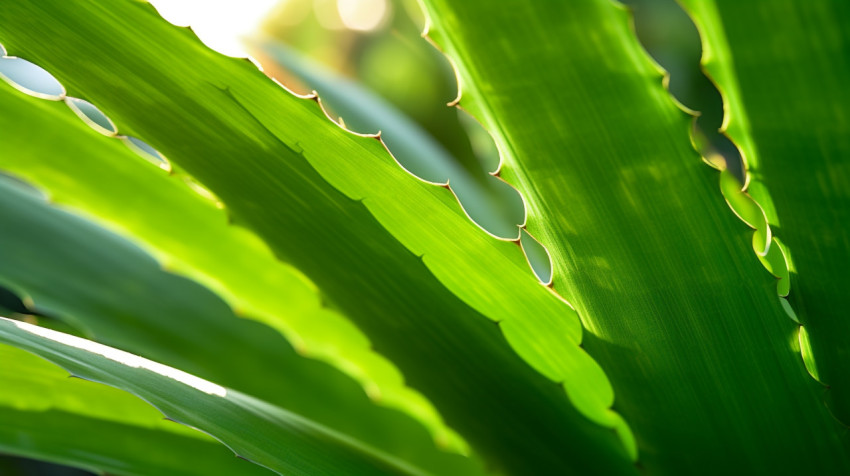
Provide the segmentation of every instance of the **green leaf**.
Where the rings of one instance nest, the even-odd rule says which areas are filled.
[[[78,377],[106,384],[130,392],[154,406],[170,419],[212,435],[242,457],[280,473],[293,474],[423,474],[385,454],[356,442],[331,430],[249,396],[152,361],[90,341],[18,321],[0,318],[0,341],[36,354],[64,368]]]
[[[481,474],[474,461],[462,456],[439,451],[423,428],[396,411],[376,406],[354,382],[326,364],[300,357],[279,333],[256,322],[237,318],[219,298],[192,281],[163,272],[155,262],[128,242],[62,210],[51,207],[40,198],[17,190],[0,176],[0,194],[7,198],[0,203],[0,222],[15,232],[0,234],[0,283],[21,292],[38,312],[69,321],[85,331],[87,337],[157,361],[248,394],[400,458],[432,474]],[[32,111],[22,110],[18,120],[23,122]]]
[[[163,419],[161,414],[140,400],[118,390],[79,379],[69,379],[67,372],[27,352],[5,345],[0,345],[0,389],[0,448],[0,452],[41,459],[96,471],[125,475],[148,475],[153,474],[190,475],[239,474],[251,475],[272,474],[265,469],[233,456],[231,451],[207,435]]]
[[[807,375],[796,346],[797,326],[787,317],[777,297],[775,279],[762,268],[754,254],[746,226],[728,208],[718,190],[718,174],[702,162],[689,143],[690,118],[679,109],[662,85],[662,75],[636,41],[627,10],[609,0],[578,2],[504,2],[427,0],[435,38],[457,64],[464,96],[459,104],[474,113],[491,130],[504,156],[503,177],[520,189],[529,205],[529,230],[552,254],[555,290],[575,305],[589,334],[584,346],[610,376],[617,398],[615,406],[633,427],[640,449],[640,464],[650,473],[697,474],[740,473],[794,474],[847,472],[846,437],[821,403],[819,385]]]
[[[271,297],[263,300],[254,288],[241,297],[277,312],[275,323],[283,316],[314,335],[307,348],[301,339],[290,345],[275,332],[255,322],[238,319],[219,299],[195,284],[162,271],[159,264],[133,245],[89,223],[49,206],[42,200],[8,190],[6,195],[19,197],[0,204],[0,219],[16,232],[0,234],[0,280],[35,302],[37,310],[68,320],[87,332],[88,337],[164,363],[239,390],[302,415],[392,453],[402,454],[436,473],[475,473],[472,463],[459,455],[444,454],[414,425],[388,409],[377,408],[351,382],[317,362],[306,361],[297,355],[330,355],[332,363],[365,382],[373,400],[425,419],[435,412],[421,396],[408,390],[402,406],[386,394],[395,385],[404,388],[399,372],[368,349],[369,341],[347,322],[337,327],[338,315],[322,325],[318,297],[303,277],[251,245],[258,242],[242,230],[227,225],[221,210],[189,188],[180,177],[168,177],[116,141],[92,132],[63,105],[30,98],[0,86],[0,98],[9,114],[0,116],[0,139],[16,153],[0,156],[0,168],[37,181],[52,192],[52,199],[95,214],[98,221],[145,237],[145,249],[171,251],[173,258],[198,265],[187,272],[229,270],[218,275],[237,291],[255,286]],[[230,268],[218,257],[234,249],[240,250],[238,263]],[[49,140],[27,141],[27,131],[50,130]],[[11,186],[8,180],[0,180],[0,190]],[[370,364],[364,373],[360,363]],[[276,376],[284,368],[286,377]]]
[[[504,239],[516,239],[519,233],[518,226],[525,222],[524,203],[516,190],[495,177],[485,174],[483,170],[473,171],[467,169],[439,143],[416,123],[374,93],[355,82],[332,74],[285,45],[267,40],[257,42],[257,48],[316,91],[321,98],[323,107],[342,118],[347,129],[360,133],[375,133],[380,131],[380,137],[394,157],[404,168],[425,181],[437,184],[448,184],[471,219],[491,234]]]
[[[850,307],[850,275],[846,272],[850,261],[850,152],[850,119],[846,110],[850,100],[850,33],[846,30],[850,17],[850,4],[842,1],[795,2],[791,1],[741,2],[711,0],[704,2],[684,1],[702,34],[704,67],[716,82],[723,96],[726,113],[723,129],[741,149],[748,167],[750,193],[764,208],[774,232],[793,257],[790,283],[780,281],[780,294],[786,294],[805,331],[812,353],[805,356],[810,371],[830,388],[826,395],[832,411],[844,424],[850,421],[850,321],[846,318]],[[777,269],[787,274],[787,263]]]
[[[144,139],[198,179],[225,203],[232,220],[257,232],[281,259],[298,267],[317,284],[330,306],[342,311],[368,335],[377,351],[394,360],[409,382],[432,401],[452,428],[456,428],[495,469],[522,473],[536,470],[610,473],[633,470],[616,436],[607,428],[616,428],[628,442],[628,431],[620,416],[610,410],[611,388],[597,364],[579,347],[581,328],[573,310],[535,280],[517,246],[489,238],[466,218],[448,191],[419,182],[397,166],[378,141],[354,136],[329,123],[321,110],[310,103],[293,97],[262,76],[250,63],[223,57],[204,48],[190,32],[166,25],[148,6],[126,1],[57,3],[10,2],[0,12],[0,39],[6,47],[51,70],[71,93],[89,99],[118,123],[119,130]],[[62,39],[62,48],[33,34],[46,28]],[[549,379],[543,378],[506,345],[505,338],[526,361]],[[499,322],[505,337],[491,321]]]
[[[440,441],[457,449],[463,448],[430,404],[418,393],[406,387],[398,369],[371,350],[368,338],[340,314],[322,306],[316,287],[298,271],[277,261],[265,244],[246,230],[228,225],[225,213],[210,199],[194,191],[188,184],[198,187],[188,176],[170,176],[153,167],[117,140],[109,140],[95,133],[63,105],[27,97],[0,83],[0,92],[5,114],[0,115],[0,139],[13,153],[0,155],[0,167],[45,188],[54,201],[81,211],[113,230],[132,237],[168,269],[195,279],[220,295],[241,315],[254,318],[281,331],[300,353],[329,363],[348,373],[375,395],[380,394],[382,404],[411,414],[424,423]],[[29,254],[38,257],[51,250],[53,241],[46,241],[44,249],[35,249],[29,242]],[[76,280],[83,289],[65,296],[90,296],[85,281]],[[30,140],[32,131],[51,131],[39,141]],[[234,250],[239,250],[239,260],[221,260]],[[63,287],[46,287],[52,293]],[[26,271],[25,266],[7,271]],[[90,318],[91,312],[76,312]],[[125,289],[133,289],[128,279]],[[112,335],[122,332],[113,327]],[[12,257],[25,256],[19,252]]]

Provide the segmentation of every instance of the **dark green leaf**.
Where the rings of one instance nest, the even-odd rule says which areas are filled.
[[[806,329],[812,353],[805,355],[810,372],[830,387],[827,397],[833,413],[846,424],[850,421],[850,293],[850,227],[850,117],[847,112],[850,105],[850,3],[840,0],[802,2],[780,1],[734,2],[736,1],[684,1],[700,29],[704,44],[703,63],[723,94],[726,111],[724,130],[741,148],[749,170],[749,192],[764,207],[774,233],[783,242],[785,254],[773,271],[779,277],[787,273],[783,258],[790,259],[791,280],[780,281],[780,295],[787,295],[794,313]]]
[[[662,75],[636,41],[627,10],[609,0],[574,2],[504,2],[427,0],[437,40],[458,64],[464,95],[460,105],[472,111],[494,134],[504,156],[503,176],[521,190],[530,206],[528,230],[548,248],[554,263],[554,289],[575,305],[589,334],[583,345],[611,377],[617,399],[615,406],[628,420],[638,439],[641,464],[651,473],[686,474],[772,474],[841,473],[850,471],[846,437],[821,403],[822,388],[807,375],[797,348],[797,325],[786,316],[776,294],[775,279],[763,269],[752,249],[749,229],[728,209],[718,188],[718,174],[700,160],[689,142],[690,118],[678,108],[662,85]]]

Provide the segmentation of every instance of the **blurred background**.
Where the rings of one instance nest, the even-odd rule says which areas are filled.
[[[512,190],[503,188],[487,174],[498,169],[498,153],[488,133],[473,118],[446,105],[457,97],[457,81],[445,56],[420,36],[427,22],[417,0],[157,0],[152,2],[165,18],[179,26],[190,26],[208,46],[230,56],[252,56],[266,72],[296,94],[305,95],[318,90],[326,110],[335,121],[359,133],[375,133],[380,129],[387,145],[404,168],[428,182],[443,183],[449,178],[467,213],[488,232],[506,239],[524,219],[521,202]],[[705,158],[725,165],[741,177],[740,157],[731,142],[716,131],[722,123],[723,111],[720,94],[699,68],[701,51],[698,31],[674,0],[625,0],[625,4],[634,12],[634,28],[643,46],[670,75],[669,90],[682,104],[701,113],[695,125],[695,139]],[[0,450],[0,475],[38,475],[73,476],[89,472],[2,455]],[[0,288],[0,311],[6,315],[50,325],[48,316],[30,316],[31,312],[14,294]]]

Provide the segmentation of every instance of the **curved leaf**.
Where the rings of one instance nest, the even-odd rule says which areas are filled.
[[[479,475],[481,471],[471,459],[437,450],[425,430],[397,411],[375,406],[355,383],[326,364],[301,357],[277,332],[256,322],[237,318],[219,298],[195,283],[165,272],[148,256],[124,240],[66,212],[53,208],[39,198],[17,191],[0,176],[0,194],[6,198],[0,204],[0,221],[12,232],[0,233],[0,283],[21,292],[38,312],[69,321],[87,332],[85,336],[239,390],[383,451],[431,474]]]
[[[380,404],[407,412],[422,421],[444,445],[463,448],[427,400],[404,385],[402,377],[393,365],[370,349],[369,339],[340,314],[324,307],[314,284],[295,269],[279,262],[264,243],[248,231],[228,224],[226,214],[210,199],[192,190],[185,181],[192,178],[170,176],[155,168],[119,142],[95,134],[62,105],[27,97],[0,84],[3,112],[0,116],[0,139],[11,152],[0,155],[0,169],[11,172],[46,189],[53,200],[84,212],[109,228],[133,237],[169,269],[195,279],[220,295],[240,314],[260,321],[280,331],[301,354],[330,363],[355,378],[374,395],[380,394]],[[238,250],[239,259],[223,260],[234,251]],[[32,141],[33,132],[43,136],[40,140]],[[30,250],[38,257],[44,250]]]
[[[48,460],[91,470],[123,475],[148,475],[152,474],[191,475],[237,474],[254,475],[271,474],[268,470],[234,457],[232,452],[218,442],[200,432],[164,420],[161,414],[143,402],[123,392],[101,385],[77,379],[69,379],[67,372],[27,352],[5,345],[0,345],[0,389],[0,452]]]
[[[295,474],[422,474],[381,452],[359,444],[328,429],[261,401],[183,372],[101,344],[18,321],[0,317],[0,341],[33,353],[59,365],[78,377],[110,385],[138,396],[158,409],[168,418],[211,435],[225,444],[242,457],[280,473]]]
[[[797,328],[786,316],[775,292],[775,279],[762,269],[752,251],[747,229],[727,207],[717,190],[719,176],[702,162],[689,143],[690,120],[676,105],[662,85],[662,75],[636,41],[627,10],[608,0],[576,2],[504,2],[427,0],[436,38],[457,63],[464,95],[460,104],[478,116],[493,133],[504,156],[503,176],[522,191],[530,207],[528,230],[551,252],[554,268],[554,289],[575,305],[590,335],[584,345],[611,377],[620,410],[635,430],[642,464],[648,472],[683,474],[846,472],[850,463],[843,434],[820,402],[821,388],[809,378],[794,346]],[[491,41],[497,31],[503,41]]]
[[[847,271],[850,260],[850,169],[850,122],[846,110],[850,102],[850,33],[846,30],[850,17],[850,4],[842,1],[799,2],[783,1],[761,2],[711,1],[702,2],[684,1],[701,32],[704,46],[703,64],[722,91],[726,112],[723,129],[740,147],[748,165],[749,192],[764,208],[775,234],[781,238],[793,257],[790,284],[780,282],[780,294],[787,296],[812,345],[810,371],[831,388],[827,394],[832,412],[846,424],[850,421],[850,321],[847,317],[850,306],[850,275]],[[788,264],[782,262],[776,275],[787,274]]]
[[[190,32],[166,25],[149,7],[126,1],[78,4],[11,2],[0,12],[0,41],[55,73],[72,94],[80,94],[104,110],[122,130],[143,138],[191,173],[222,200],[235,221],[258,232],[280,258],[295,265],[317,284],[332,307],[343,310],[372,340],[376,349],[397,363],[412,387],[420,389],[494,468],[526,472],[537,469],[607,473],[634,471],[612,432],[584,418],[625,429],[619,416],[609,410],[611,391],[603,373],[579,346],[580,326],[572,309],[537,283],[515,245],[487,238],[464,216],[449,192],[414,180],[394,163],[378,141],[355,136],[329,125],[323,113],[309,102],[292,97],[265,78],[248,62],[225,58],[204,48]],[[580,406],[580,414],[563,396],[563,388],[539,376],[509,349],[498,328],[485,318],[501,323],[505,335],[519,354],[550,379],[566,384],[570,401]],[[63,39],[62,49],[33,35],[46,27]]]
[[[328,108],[343,119],[346,128],[362,133],[375,133],[380,131],[381,138],[395,159],[408,171],[427,182],[449,185],[458,198],[461,205],[470,218],[491,234],[504,239],[517,239],[518,227],[526,222],[524,204],[517,191],[495,177],[485,174],[483,170],[468,170],[439,143],[418,125],[393,106],[355,82],[334,75],[283,44],[267,40],[257,42],[257,48],[288,71],[315,89],[321,97],[323,106]]]

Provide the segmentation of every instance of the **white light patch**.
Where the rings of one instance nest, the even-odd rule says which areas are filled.
[[[44,328],[19,321],[9,320],[22,330],[65,345],[90,352],[130,367],[144,369],[175,380],[210,395],[226,397],[226,388],[181,371],[149,360],[135,355],[75,336],[64,334],[50,329]]]
[[[337,7],[339,15],[344,25],[350,29],[360,31],[372,31],[382,24],[387,14],[388,5],[386,0],[337,0]]]
[[[248,52],[244,45],[244,38],[252,35],[258,30],[261,23],[273,8],[278,4],[278,0],[149,0],[164,19],[178,26],[191,26],[202,42],[215,51],[233,57],[249,57]]]

